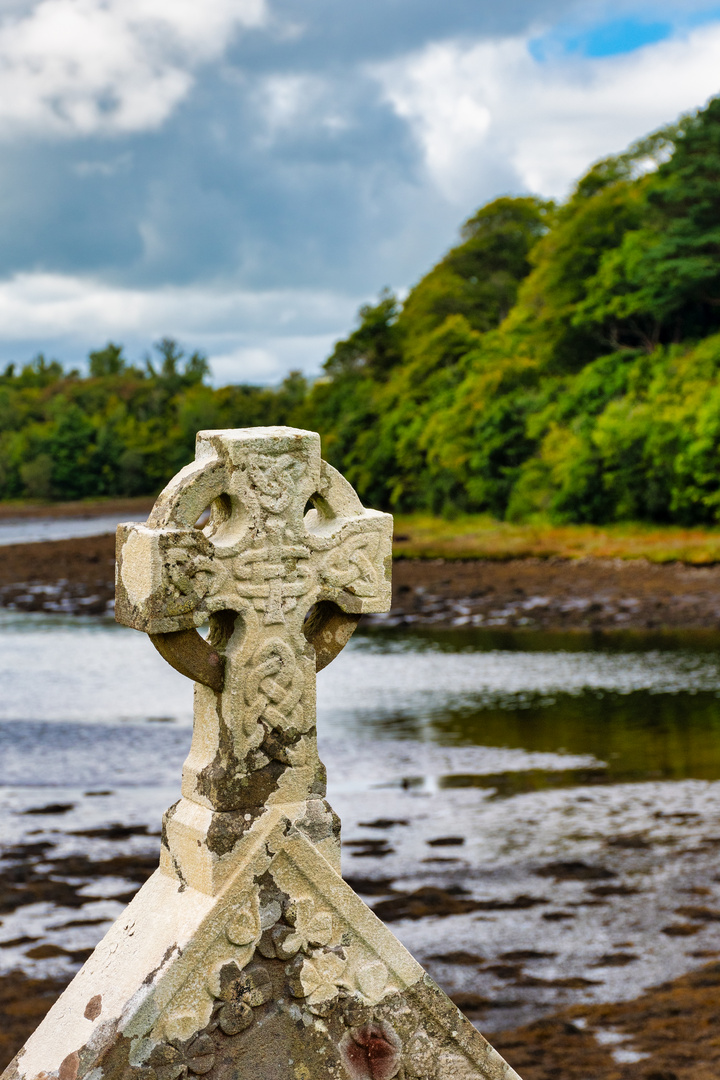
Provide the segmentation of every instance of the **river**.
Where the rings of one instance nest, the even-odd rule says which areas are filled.
[[[96,536],[115,533],[118,524],[133,517],[133,513],[123,514],[114,513],[110,514],[65,517],[57,516],[8,518],[0,519],[0,547],[12,544],[27,544],[47,541],[64,540]]]
[[[712,638],[664,646],[661,638],[626,635],[596,645],[590,637],[488,632],[441,632],[362,631],[318,680],[318,725],[321,753],[329,773],[329,799],[343,819],[343,871],[445,988],[464,1004],[485,1032],[523,1023],[569,1002],[622,1000],[720,954],[720,888],[715,864],[720,832],[720,655]],[[18,967],[32,975],[71,972],[120,910],[137,879],[123,870],[128,857],[154,859],[161,812],[178,797],[180,770],[191,740],[191,685],[165,664],[144,636],[103,619],[0,612],[0,857],[10,882],[21,865],[32,887],[5,897],[0,913],[0,974]]]

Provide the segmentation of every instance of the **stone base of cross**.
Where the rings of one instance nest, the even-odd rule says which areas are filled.
[[[146,524],[118,527],[116,618],[148,634],[165,659],[195,681],[194,734],[182,781],[182,798],[165,814],[159,870],[144,885],[4,1074],[2,1080],[182,1080],[189,1075],[222,1080],[520,1080],[340,876],[339,821],[325,800],[325,775],[315,747],[315,674],[345,645],[361,614],[389,609],[392,518],[363,507],[351,486],[321,459],[317,433],[281,427],[200,432],[195,462],[181,471],[161,494]],[[210,634],[201,638],[196,628],[209,622]]]

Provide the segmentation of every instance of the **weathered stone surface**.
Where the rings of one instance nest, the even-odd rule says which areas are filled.
[[[364,509],[344,479],[320,460],[319,436],[291,428],[200,432],[197,457],[163,492],[146,524],[119,527],[117,618],[150,634],[165,658],[195,680],[195,733],[183,774],[182,797],[165,815],[160,867],[146,883],[8,1069],[3,1080],[104,1080],[170,1080],[207,1075],[213,1080],[393,1080],[512,1080],[517,1074],[504,1062],[340,876],[339,820],[325,801],[325,777],[315,742],[315,672],[342,649],[361,614],[389,608],[391,517]],[[209,619],[212,632],[206,642],[193,629]],[[209,524],[195,527],[209,505]]]

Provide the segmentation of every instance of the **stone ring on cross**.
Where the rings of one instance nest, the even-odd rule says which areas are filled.
[[[316,671],[326,666],[347,643],[362,613],[387,610],[389,597],[392,518],[388,515],[365,509],[352,488],[337,471],[320,459],[319,437],[312,432],[262,428],[243,431],[199,433],[197,461],[185,469],[163,491],[145,525],[125,525],[118,531],[116,619],[146,632],[166,660],[187,676],[220,692],[225,682],[225,649],[231,624],[241,615],[248,638],[283,639],[294,652],[308,653],[298,636],[299,628],[315,651]],[[210,619],[210,642],[205,641],[194,628]],[[201,528],[196,525],[209,510],[209,519]]]
[[[193,738],[182,776],[181,797],[164,815],[159,869],[147,881],[2,1076],[4,1080],[236,1080],[520,1080],[340,875],[340,821],[325,799],[325,774],[316,746],[315,674],[344,647],[363,612],[382,612],[390,607],[392,517],[366,508],[344,478],[320,458],[320,438],[314,432],[276,427],[200,432],[195,459],[165,487],[146,523],[118,528],[116,619],[148,634],[165,659],[195,683]],[[211,625],[207,640],[197,632],[204,623]]]

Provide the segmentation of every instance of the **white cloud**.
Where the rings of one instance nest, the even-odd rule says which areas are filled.
[[[572,182],[597,158],[623,150],[630,141],[701,104],[720,89],[720,23],[627,54],[593,59],[556,56],[543,62],[532,58],[526,37],[473,43],[451,41],[432,44],[420,51],[370,68],[396,114],[410,124],[431,180],[449,201],[460,205],[494,195],[499,171],[505,170],[507,189],[529,190],[548,195],[564,195]]]
[[[298,130],[324,129],[330,132],[344,131],[350,124],[339,107],[337,87],[328,80],[312,74],[274,74],[260,80],[253,96],[259,114],[264,122],[265,130],[262,141],[269,143],[289,134],[297,136]]]
[[[321,362],[331,353],[334,341],[345,332],[346,322],[343,328],[331,334],[311,334],[282,337],[269,337],[256,338],[254,342],[238,345],[226,352],[211,351],[210,358],[213,381],[217,385],[241,382],[270,385],[278,383],[291,370],[300,370],[312,376],[318,374]]]
[[[91,177],[95,176],[110,177],[122,172],[128,172],[133,162],[133,156],[131,152],[126,152],[104,160],[100,159],[94,160],[78,161],[73,167],[73,172],[80,177]]]
[[[264,383],[278,381],[293,367],[315,375],[335,340],[346,333],[363,298],[312,289],[269,290],[253,292],[221,283],[142,290],[108,285],[94,279],[55,274],[21,274],[0,283],[0,321],[3,359],[27,360],[39,341],[47,341],[46,350],[56,349],[61,360],[77,364],[79,356],[109,340],[121,341],[137,353],[165,334],[175,337],[188,347],[201,349],[208,353],[216,382],[247,381]]]
[[[274,130],[293,126],[300,116],[305,113],[322,98],[325,87],[325,83],[319,77],[305,74],[272,75],[264,79],[258,88],[257,99],[267,124]]]
[[[45,0],[37,0],[0,19],[0,134],[7,136],[20,131],[69,135],[107,134],[153,129],[163,122],[192,86],[194,68],[221,55],[236,29],[261,26],[268,18],[265,0]]]

